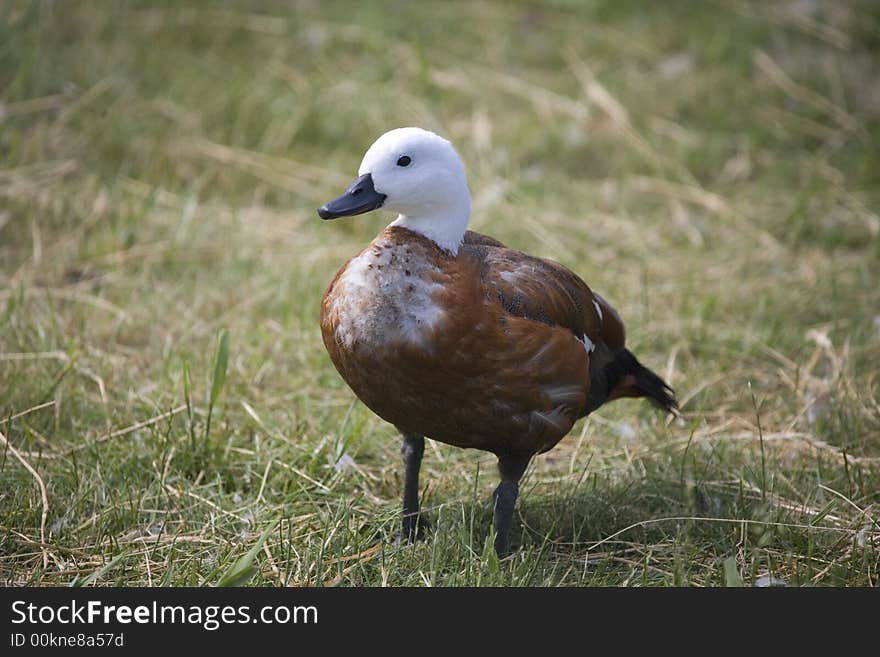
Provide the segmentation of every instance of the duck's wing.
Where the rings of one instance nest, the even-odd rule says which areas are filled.
[[[505,314],[568,330],[584,347],[587,353],[588,381],[588,395],[577,415],[586,415],[611,399],[624,396],[650,396],[667,408],[672,398],[663,382],[639,364],[625,348],[625,330],[619,314],[604,298],[593,292],[583,280],[565,266],[550,260],[534,257],[513,249],[480,244],[462,246],[479,261],[481,280],[490,297],[494,298]],[[640,385],[637,375],[644,379],[644,385]]]
[[[550,325],[566,328],[591,351],[601,345],[613,354],[624,348],[625,338],[624,326],[618,314],[605,299],[591,290],[584,281],[562,264],[536,257],[505,247],[492,238],[473,233],[469,242],[467,234],[462,248],[478,260],[482,283],[506,313]]]
[[[462,244],[467,245],[482,246],[506,248],[504,244],[493,238],[474,231],[466,230]]]
[[[483,285],[507,314],[567,329],[584,345],[589,355],[588,361],[590,385],[588,400],[581,414],[586,415],[608,401],[621,397],[646,397],[666,411],[674,411],[677,405],[672,389],[656,374],[642,365],[625,347],[625,330],[619,314],[603,297],[595,293],[574,273],[559,263],[531,256],[510,248],[478,244],[462,246],[478,259]]]

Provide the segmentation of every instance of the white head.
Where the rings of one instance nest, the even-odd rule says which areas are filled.
[[[366,212],[379,207],[399,213],[392,225],[404,227],[426,236],[443,249],[455,255],[464,237],[470,214],[470,196],[462,163],[457,153],[448,141],[429,131],[414,126],[387,131],[369,147],[359,167],[359,177],[343,196],[319,208],[319,215],[326,219]]]

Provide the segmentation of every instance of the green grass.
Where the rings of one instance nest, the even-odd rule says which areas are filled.
[[[7,584],[190,585],[249,582],[258,585],[723,585],[771,574],[793,585],[877,585],[880,567],[880,136],[880,11],[874,2],[559,2],[538,8],[522,3],[223,2],[180,8],[176,2],[4,2],[0,8],[0,451],[0,581]],[[324,224],[313,210],[353,179],[363,150],[383,131],[412,123],[439,131],[454,141],[467,165],[474,201],[473,227],[524,250],[566,263],[621,310],[633,351],[675,385],[684,419],[670,421],[638,401],[621,401],[582,421],[556,449],[534,460],[525,478],[512,538],[516,553],[499,564],[487,548],[495,458],[430,442],[423,469],[423,504],[435,530],[424,544],[394,547],[402,473],[396,432],[353,398],[324,353],[318,330],[319,298],[332,273],[390,220],[377,214]]]

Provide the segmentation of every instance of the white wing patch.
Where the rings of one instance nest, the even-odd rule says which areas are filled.
[[[500,271],[499,275],[501,279],[510,284],[516,286],[518,282],[518,278],[516,273],[511,271]]]
[[[593,304],[596,311],[598,315],[600,322],[603,321],[603,314],[601,308],[599,304],[596,300],[593,300]]]
[[[587,353],[591,353],[595,350],[595,346],[593,342],[589,338],[585,333],[581,340]]]

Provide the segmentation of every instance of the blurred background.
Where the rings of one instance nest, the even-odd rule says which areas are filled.
[[[876,364],[880,361],[880,4],[867,1],[558,2],[12,2],[0,6],[0,580],[7,584],[479,585],[706,585],[763,583],[876,585],[880,563],[880,410]],[[319,300],[333,273],[393,218],[378,213],[325,224],[313,210],[351,182],[365,148],[385,130],[406,125],[426,127],[450,138],[464,160],[474,201],[471,228],[569,266],[621,311],[632,350],[676,387],[684,417],[674,421],[635,401],[622,401],[581,422],[558,448],[534,461],[523,486],[511,559],[499,565],[488,548],[495,457],[430,443],[423,472],[423,501],[435,532],[424,545],[393,547],[401,481],[396,433],[353,398],[323,352],[318,325]]]

